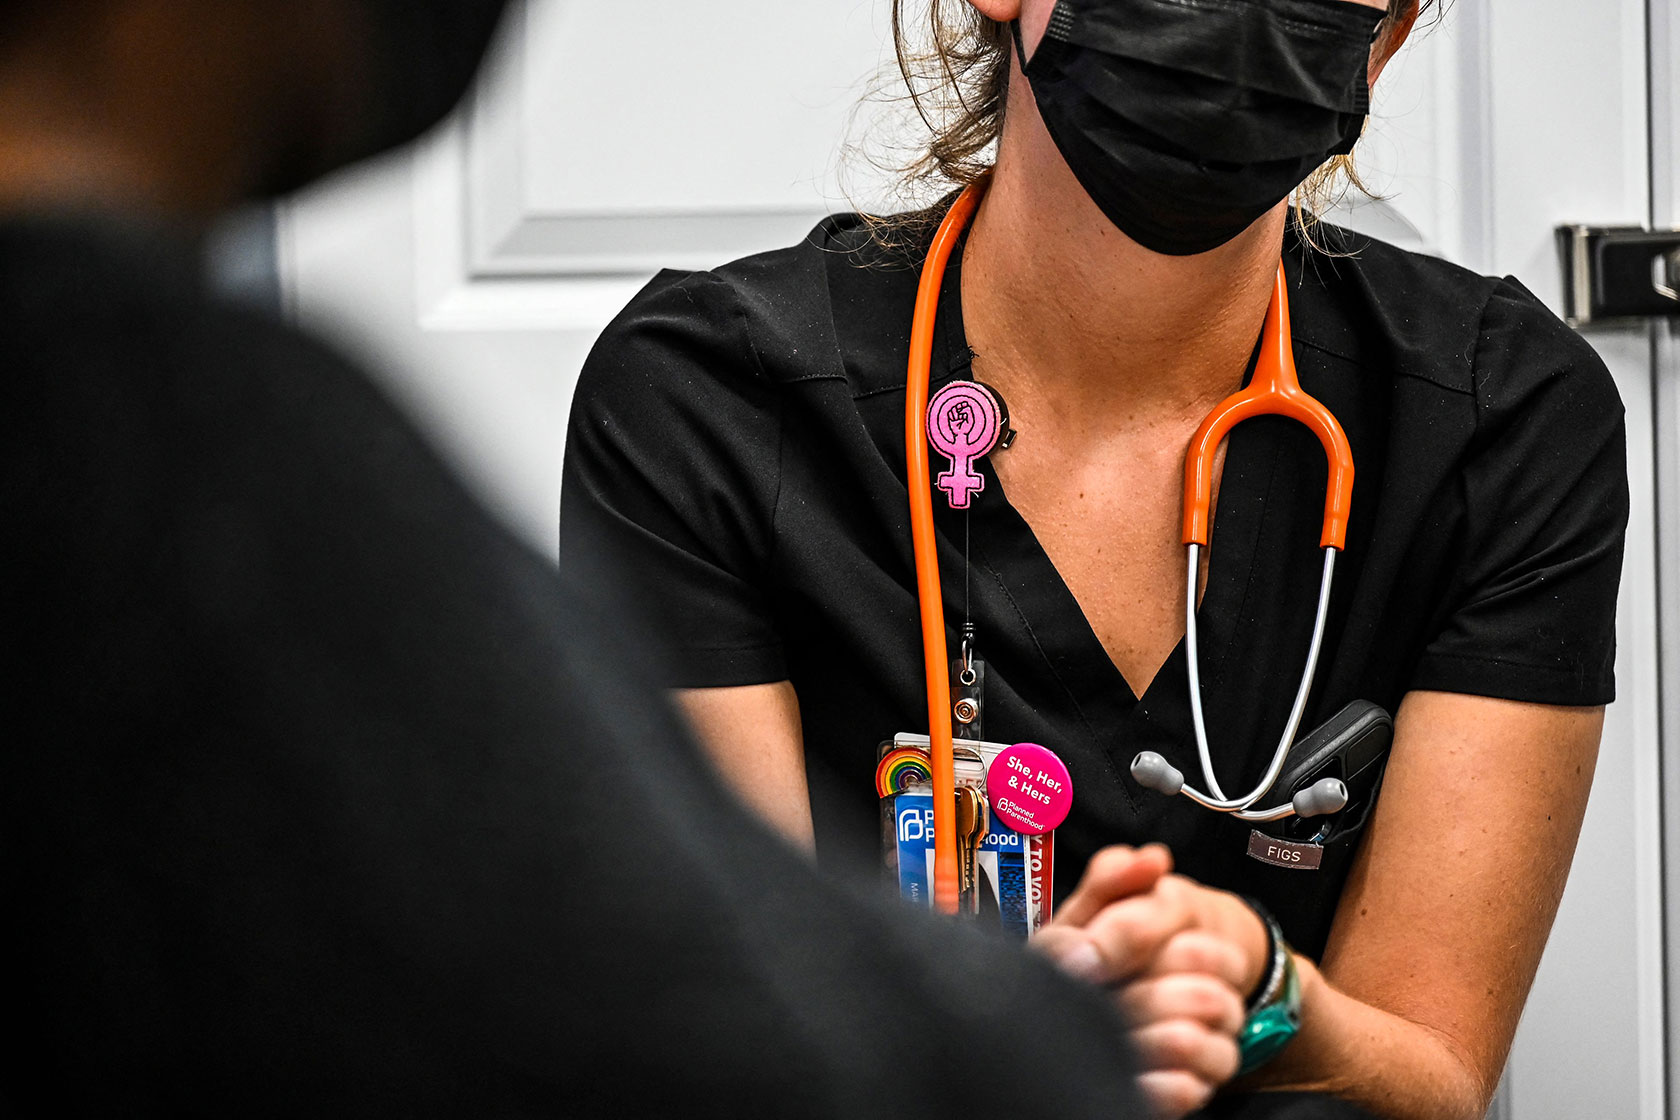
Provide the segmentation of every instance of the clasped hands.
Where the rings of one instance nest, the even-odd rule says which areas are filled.
[[[1164,846],[1110,847],[1097,854],[1053,921],[1029,943],[1073,977],[1108,988],[1131,1027],[1130,1036],[1143,1072],[1138,1080],[1145,1097],[1161,1117],[1179,1117],[1200,1107],[1238,1071],[1239,1057],[1236,1036],[1245,1019],[1245,998],[1256,988],[1269,965],[1265,927],[1252,909],[1236,896],[1171,873],[1171,855]]]

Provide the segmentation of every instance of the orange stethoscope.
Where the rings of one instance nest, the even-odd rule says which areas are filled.
[[[1343,429],[1328,409],[1299,386],[1293,356],[1285,276],[1280,262],[1262,336],[1259,360],[1249,385],[1214,407],[1190,442],[1185,465],[1183,541],[1187,548],[1186,649],[1192,714],[1202,772],[1209,793],[1185,785],[1182,774],[1154,752],[1141,752],[1130,767],[1139,783],[1167,794],[1181,793],[1205,807],[1256,822],[1339,811],[1347,801],[1345,786],[1333,779],[1322,780],[1279,807],[1253,809],[1276,783],[1304,712],[1322,644],[1337,553],[1344,549],[1354,473],[1351,449]],[[1260,415],[1279,415],[1307,425],[1319,439],[1327,456],[1328,474],[1320,545],[1325,555],[1315,621],[1308,657],[1286,726],[1263,780],[1244,797],[1227,797],[1214,775],[1202,706],[1196,620],[1201,549],[1208,547],[1214,459],[1218,448],[1235,424]],[[950,255],[985,194],[984,179],[963,189],[936,232],[920,277],[910,341],[905,418],[907,477],[926,678],[934,817],[934,905],[944,913],[958,912],[953,743],[948,650],[935,535],[927,431],[933,336],[939,296]]]

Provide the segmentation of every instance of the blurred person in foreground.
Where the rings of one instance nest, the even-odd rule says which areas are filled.
[[[1045,937],[1069,968],[1115,992],[1074,983],[1032,954],[842,893],[737,809],[652,692],[593,588],[569,584],[490,521],[363,375],[314,341],[201,292],[196,235],[208,218],[240,200],[288,189],[429,128],[458,100],[490,38],[501,4],[483,0],[0,0],[0,349],[5,375],[3,470],[6,777],[3,786],[6,1003],[20,1029],[1,1061],[0,1101],[7,1113],[244,1114],[341,1113],[1128,1116],[1141,1114],[1130,1051],[1142,1054],[1149,1111],[1182,1114],[1234,1069],[1241,1004],[1225,961],[1152,886],[1166,870],[1162,852],[1117,850],[1086,882],[1080,916]]]

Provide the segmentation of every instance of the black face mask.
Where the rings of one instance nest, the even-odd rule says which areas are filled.
[[[1057,0],[1043,41],[1023,68],[1048,132],[1086,192],[1121,231],[1154,252],[1178,256],[1204,252],[1228,242],[1283,199],[1329,156],[1350,152],[1362,129],[1368,106],[1367,63],[1371,41],[1384,11],[1347,0]],[[1018,22],[1013,27],[1018,56],[1024,58]]]

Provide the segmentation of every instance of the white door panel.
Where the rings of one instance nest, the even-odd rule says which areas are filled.
[[[472,268],[477,276],[524,277],[649,274],[661,267],[705,268],[754,250],[793,242],[842,200],[835,178],[839,146],[864,78],[881,59],[885,41],[872,4],[736,0],[725,9],[678,0],[648,0],[619,4],[540,0],[516,16],[517,47],[505,52],[467,132],[466,156]]]
[[[578,367],[600,329],[657,267],[700,268],[796,240],[824,213],[883,197],[882,178],[862,164],[842,165],[843,142],[861,131],[849,118],[868,78],[890,59],[885,0],[743,0],[721,7],[670,0],[534,0],[517,11],[487,82],[468,110],[415,153],[325,186],[285,209],[280,250],[289,308],[378,365],[390,387],[512,526],[552,555],[565,418]],[[1389,67],[1357,158],[1380,201],[1351,196],[1330,217],[1486,272],[1511,273],[1557,308],[1558,270],[1551,229],[1561,221],[1640,225],[1652,216],[1645,0],[1462,0]],[[1574,872],[1513,1053],[1504,1108],[1515,1119],[1664,1116],[1664,1081],[1655,457],[1664,446],[1670,508],[1680,487],[1680,405],[1672,388],[1653,394],[1650,332],[1628,327],[1593,334],[1627,401],[1634,505],[1620,620],[1619,684]],[[1651,32],[1680,50],[1670,0],[1651,0]],[[1680,163],[1672,111],[1658,154]],[[1680,217],[1680,197],[1658,204]]]

